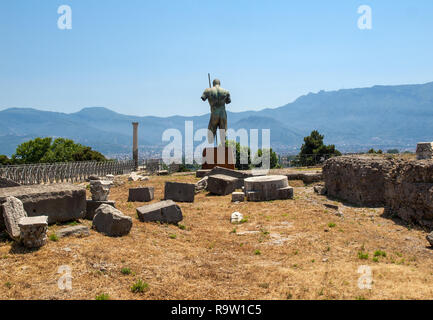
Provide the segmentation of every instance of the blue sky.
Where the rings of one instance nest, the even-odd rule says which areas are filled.
[[[221,79],[223,87],[231,91],[232,103],[227,110],[234,111],[255,110],[283,105],[306,93],[345,88],[366,87],[378,84],[404,84],[433,82],[433,0],[406,1],[378,0],[372,1],[332,0],[328,1],[308,0],[299,1],[279,0],[222,0],[218,1],[196,0],[149,1],[145,0],[5,0],[0,2],[0,109],[12,107],[28,107],[70,113],[91,106],[104,106],[121,113],[137,115],[198,115],[207,113],[210,107],[200,100],[201,92],[208,86],[207,73]],[[373,16],[373,30],[360,30],[357,26],[358,15],[357,10],[360,5],[371,5]],[[65,4],[72,7],[72,30],[57,29],[58,7]]]

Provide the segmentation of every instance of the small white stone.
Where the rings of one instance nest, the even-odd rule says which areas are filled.
[[[243,215],[242,214],[238,212],[234,212],[233,214],[232,212],[231,219],[231,223],[240,223],[242,221],[243,217]]]

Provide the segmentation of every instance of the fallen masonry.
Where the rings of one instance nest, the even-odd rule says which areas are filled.
[[[20,184],[16,182],[9,179],[0,177],[0,188],[4,188],[20,186]]]
[[[167,200],[171,200],[179,202],[194,202],[195,192],[195,184],[185,183],[170,182],[166,182],[165,184],[164,193],[164,199]]]
[[[245,196],[244,192],[233,192],[232,195],[232,202],[243,202],[245,198]]]
[[[176,224],[181,221],[182,221],[183,217],[181,209],[174,201],[170,200],[166,200],[160,202],[140,207],[136,209],[137,215],[141,222],[160,222],[165,223]]]
[[[208,191],[213,194],[223,196],[230,194],[235,191],[238,179],[236,178],[220,174],[216,174],[218,175],[212,175],[208,177]]]
[[[90,191],[92,196],[92,200],[97,201],[107,201],[110,192],[110,188],[111,188],[113,184],[111,181],[107,180],[91,180],[90,183]]]
[[[85,237],[90,235],[90,232],[88,227],[86,226],[73,226],[71,227],[63,228],[57,231],[56,234],[58,238],[61,238],[71,236]]]
[[[41,247],[46,244],[47,238],[48,216],[38,216],[36,217],[27,217],[21,218],[19,223],[20,233],[20,239],[23,245],[29,248],[37,248]]]
[[[416,154],[417,160],[432,159],[433,159],[433,143],[431,142],[422,142],[417,144]]]
[[[154,187],[140,187],[136,188],[130,188],[129,191],[128,202],[148,202],[153,200],[154,198]]]
[[[203,178],[195,184],[195,193],[198,193],[202,191],[207,189],[208,183],[208,178],[207,176]]]
[[[14,197],[7,197],[5,202],[2,205],[3,218],[7,232],[11,238],[15,240],[19,240],[20,236],[20,232],[19,223],[22,218],[27,217],[27,214],[24,209],[23,204],[20,200]]]
[[[253,177],[245,179],[245,192],[248,201],[265,201],[278,200],[293,199],[293,188],[288,185],[288,177],[280,175],[276,175],[274,176],[267,176]]]
[[[4,203],[7,197],[16,197],[22,201],[24,209],[29,217],[44,215],[48,216],[48,223],[66,222],[84,218],[86,211],[86,191],[83,187],[75,186],[71,184],[53,184],[51,185],[44,185],[22,186],[0,189],[0,203]]]
[[[96,201],[89,199],[86,202],[86,214],[84,218],[88,220],[93,220],[94,217],[96,213],[96,209],[98,209],[102,204],[106,204],[112,206],[114,209],[115,207],[115,201],[108,200],[106,201]]]
[[[129,233],[132,227],[132,218],[125,215],[120,211],[107,204],[103,204],[96,210],[96,214],[93,220],[92,228],[93,228],[99,232],[112,237],[118,237],[126,235]]]

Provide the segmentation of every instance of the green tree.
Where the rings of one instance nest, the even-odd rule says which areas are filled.
[[[236,157],[236,161],[235,168],[239,170],[248,170],[251,164],[251,152],[250,148],[245,146],[241,146],[239,142],[234,141],[230,140],[226,140],[226,145],[227,147],[231,147],[235,149]]]
[[[6,155],[0,155],[0,165],[10,165],[12,164],[12,160],[7,157]]]
[[[324,135],[321,135],[317,130],[313,130],[310,135],[304,138],[304,143],[301,148],[299,155],[299,163],[304,166],[308,166],[317,165],[323,159],[328,158],[334,156],[340,156],[341,154],[337,149],[336,151],[335,145],[324,145]]]
[[[58,138],[53,141],[49,138],[37,138],[23,143],[18,146],[15,153],[12,157],[12,162],[20,164],[41,163],[70,162],[73,161],[106,161],[105,156],[89,147],[78,144],[70,139]]]
[[[270,169],[277,168],[279,167],[279,163],[277,154],[271,148],[269,149],[259,149],[256,154],[254,160],[255,158],[254,163],[256,167],[260,167],[264,160],[266,164],[268,160],[269,162]],[[257,159],[259,158],[262,157],[262,162]]]
[[[388,152],[386,153],[391,154],[399,154],[400,151],[397,149],[390,149],[386,151]]]

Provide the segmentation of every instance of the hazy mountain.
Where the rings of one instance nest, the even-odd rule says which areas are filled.
[[[271,146],[281,152],[296,152],[302,143],[302,138],[316,128],[325,135],[326,143],[336,144],[342,151],[356,151],[365,150],[371,147],[413,149],[418,141],[433,141],[433,82],[420,85],[380,86],[358,89],[346,89],[338,91],[313,93],[302,96],[292,103],[278,108],[236,113],[228,112],[229,127],[237,130],[241,128],[249,129],[271,129]],[[131,121],[139,121],[139,137],[141,152],[150,149],[156,150],[167,143],[160,141],[165,129],[174,128],[178,129],[183,133],[186,121],[194,121],[194,129],[207,128],[209,115],[190,117],[175,116],[166,118],[158,117],[139,117],[120,114],[105,108],[86,108],[76,113],[70,114],[43,111],[27,108],[14,108],[0,111],[0,154],[12,154],[19,143],[38,136],[66,137],[90,146],[106,154],[130,153],[131,148],[132,130]]]

